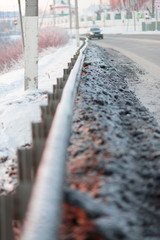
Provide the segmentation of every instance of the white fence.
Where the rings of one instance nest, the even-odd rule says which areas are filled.
[[[137,12],[132,12],[131,16],[127,16],[124,12],[118,13],[111,12],[106,15],[104,14],[103,13],[98,21],[94,16],[92,17],[88,17],[84,16],[79,18],[79,24],[80,28],[88,28],[93,26],[97,26],[103,28],[104,28],[110,32],[115,32],[120,31],[118,32],[137,31],[142,31],[142,22],[146,22],[155,21],[155,18],[149,19],[144,19],[145,15],[145,14],[142,15],[143,17],[138,18],[137,15],[138,16]],[[44,27],[51,26],[55,26],[63,28],[70,28],[70,21],[69,16],[57,16],[54,18],[53,16],[47,18],[39,19],[39,26]],[[73,16],[72,19],[72,27],[74,30],[75,26],[75,16]]]

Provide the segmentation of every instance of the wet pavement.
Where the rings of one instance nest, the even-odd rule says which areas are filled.
[[[64,192],[64,205],[63,222],[61,228],[61,239],[74,239],[84,240],[95,239],[118,240],[122,239],[129,240],[156,240],[160,239],[160,230],[159,226],[160,212],[160,127],[149,111],[145,108],[128,87],[129,77],[132,77],[131,81],[137,81],[136,71],[141,74],[141,68],[134,71],[131,63],[126,72],[122,67],[116,65],[116,58],[111,57],[110,50],[105,50],[89,42],[87,49],[79,86],[75,103],[71,136],[68,151],[68,155],[65,187]]]

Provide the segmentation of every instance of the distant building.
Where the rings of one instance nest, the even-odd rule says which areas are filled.
[[[68,0],[54,0],[53,13],[55,16],[65,16],[69,15],[69,7]],[[71,10],[73,14],[75,13],[75,9],[72,5],[71,7]]]
[[[110,5],[110,0],[101,0],[100,3],[100,4],[105,5]]]

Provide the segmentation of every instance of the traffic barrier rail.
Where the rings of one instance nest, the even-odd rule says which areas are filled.
[[[22,227],[20,231],[21,233],[20,240],[55,240],[59,238],[59,229],[61,218],[61,213],[63,194],[63,186],[65,171],[65,162],[72,120],[73,108],[74,101],[83,63],[84,59],[84,52],[87,44],[87,40],[83,38],[83,43],[74,56],[68,64],[68,68],[63,70],[63,78],[57,78],[57,84],[53,86],[53,93],[48,94],[48,106],[41,106],[41,113],[42,121],[37,123],[32,123],[32,147],[27,149],[18,149],[17,153],[19,180],[19,184],[14,193],[11,193],[6,196],[0,196],[0,240],[13,240],[14,238],[12,226],[13,221],[18,221]]]

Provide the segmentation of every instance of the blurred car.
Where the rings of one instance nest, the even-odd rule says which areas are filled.
[[[101,29],[97,27],[92,27],[92,29],[91,27],[87,33],[87,37],[90,39],[94,38],[103,39],[103,34]]]

